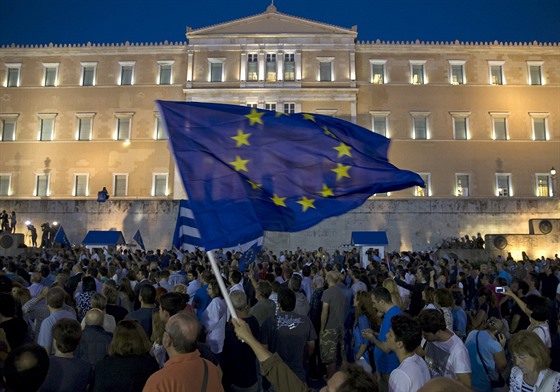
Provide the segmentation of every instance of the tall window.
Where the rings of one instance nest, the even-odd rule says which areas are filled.
[[[536,174],[536,197],[551,197],[553,192],[552,191],[552,180],[550,174]]]
[[[172,75],[173,61],[159,61],[158,64],[158,84],[161,85],[168,85],[172,84]]]
[[[114,181],[113,188],[114,190],[113,195],[122,197],[127,196],[127,190],[128,174],[114,174]]]
[[[73,195],[76,196],[88,196],[88,179],[89,175],[87,174],[75,174],[74,177],[74,184]]]
[[[265,109],[268,110],[272,111],[276,111],[277,107],[277,104],[275,103],[265,103]]]
[[[91,140],[92,138],[93,121],[94,113],[77,113],[77,139],[82,141],[87,140]]]
[[[547,113],[529,113],[532,120],[533,140],[538,141],[544,141],[548,140],[547,123],[547,118],[549,114]]]
[[[267,53],[266,56],[266,61],[265,65],[266,69],[266,81],[269,82],[276,82],[277,80],[277,67],[276,54],[274,53]]]
[[[294,114],[295,112],[295,103],[288,103],[288,102],[283,104],[284,109],[283,112],[287,114]]]
[[[155,173],[153,176],[153,188],[152,192],[153,196],[167,196],[168,182],[168,174],[166,173]]]
[[[15,141],[16,124],[17,120],[17,115],[8,115],[10,116],[5,115],[5,116],[0,117],[0,127],[1,125],[0,134],[0,141]]]
[[[56,114],[39,114],[40,129],[39,134],[39,141],[52,141],[54,136],[54,126]]]
[[[423,112],[411,112],[412,117],[413,121],[413,139],[418,140],[425,140],[429,138],[428,119],[429,113]]]
[[[49,174],[37,174],[36,177],[35,196],[44,197],[49,196]]]
[[[257,81],[258,79],[258,54],[254,53],[249,53],[247,56],[247,81]]]
[[[389,111],[370,111],[372,118],[372,131],[385,137],[389,137],[388,130],[388,117],[390,113]]]
[[[295,61],[295,54],[293,53],[285,53],[284,56],[284,62],[283,66],[284,76],[284,81],[295,81],[295,68],[296,70]]]
[[[10,196],[11,192],[11,175],[9,174],[0,174],[0,196]]]
[[[131,136],[131,129],[132,113],[116,113],[117,121],[116,128],[116,140],[121,140],[125,141],[130,140]]]
[[[465,75],[464,71],[465,61],[463,61],[451,60],[450,62],[449,60],[450,74],[450,83],[456,85],[461,85],[465,83]]]
[[[466,197],[471,196],[470,185],[470,174],[465,174],[459,173],[455,175],[455,192],[456,196],[462,197]]]
[[[455,140],[467,140],[469,136],[468,133],[468,118],[471,112],[450,112],[453,122],[453,131]]]
[[[383,84],[386,82],[386,78],[385,71],[386,60],[370,60],[371,68],[371,83],[376,84]]]
[[[507,119],[507,114],[501,113],[490,113],[492,117],[493,127],[493,136],[494,140],[508,140]]]
[[[417,85],[424,84],[426,83],[425,66],[426,61],[410,61],[411,83],[412,84]]]
[[[6,75],[7,73],[6,80],[6,87],[18,87],[20,84],[20,77],[21,63],[8,63],[10,64],[6,64]]]
[[[333,66],[334,58],[330,58],[323,57],[319,58],[318,57],[319,63],[319,73],[318,77],[319,81],[324,82],[328,82],[333,81]]]
[[[155,130],[154,139],[157,140],[164,140],[168,139],[165,129],[163,125],[163,121],[159,116],[155,116]]]
[[[423,188],[419,186],[415,186],[414,191],[415,189],[415,196],[421,197],[430,196],[431,196],[431,175],[428,173],[418,173],[419,175],[423,180],[425,184],[425,187]]]
[[[122,86],[129,85],[133,85],[134,83],[134,70],[135,62],[119,62],[120,66],[120,83],[118,83]]]
[[[495,85],[501,85],[505,84],[503,72],[503,68],[504,62],[502,61],[489,61],[488,64],[489,64],[490,84]]]
[[[58,68],[59,64],[57,63],[45,63],[44,65],[43,63],[44,69],[44,81],[43,85],[46,87],[52,87],[57,86],[57,80]]]
[[[507,174],[499,173],[500,174],[496,174],[496,196],[503,197],[514,196],[512,195],[511,180],[511,174]]]
[[[224,69],[225,59],[219,59],[213,58],[215,59],[209,59],[209,81],[212,82],[223,82],[224,80]]]
[[[542,68],[543,62],[541,61],[528,61],[527,64],[528,64],[529,84],[532,85],[541,85],[543,84],[542,75]]]
[[[96,81],[95,82],[96,74],[96,69],[97,63],[85,62],[81,62],[82,68],[82,72],[81,85],[84,86],[94,86]]]

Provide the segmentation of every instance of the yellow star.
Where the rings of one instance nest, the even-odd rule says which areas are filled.
[[[305,212],[310,208],[316,209],[316,208],[313,204],[315,200],[313,199],[309,199],[305,196],[303,196],[301,200],[296,202],[301,205],[302,205],[302,211]]]
[[[247,182],[251,185],[253,190],[256,190],[261,188],[262,186],[262,184],[259,184],[254,182],[250,180],[247,180]]]
[[[250,124],[248,124],[252,126],[256,123],[263,124],[261,117],[266,113],[264,112],[259,112],[253,108],[252,108],[250,114],[244,116],[246,117],[250,120]]]
[[[332,188],[330,188],[325,184],[323,184],[322,189],[319,193],[324,197],[334,196],[334,194]]]
[[[343,165],[339,163],[337,163],[337,167],[335,169],[331,169],[331,171],[335,172],[337,175],[336,179],[337,181],[343,178],[344,177],[350,178],[350,175],[348,174],[348,170],[352,167],[348,165]]]
[[[250,160],[245,160],[238,156],[237,155],[235,161],[229,162],[233,167],[234,165],[235,170],[239,172],[239,171],[243,170],[248,172],[248,170],[246,166],[249,161]]]
[[[287,207],[285,203],[285,197],[280,197],[276,194],[274,194],[274,197],[270,198],[274,203],[274,204],[278,206]]]
[[[323,129],[325,134],[334,138],[336,138],[336,136],[329,130],[327,126],[323,126],[322,129]]]
[[[350,152],[351,148],[351,147],[341,142],[339,146],[332,148],[338,151],[338,158],[345,156],[351,157],[352,156]]]
[[[303,117],[305,120],[309,120],[315,122],[315,119],[313,115],[311,114],[305,113],[304,112]]]
[[[245,145],[249,146],[250,144],[248,141],[249,136],[251,136],[251,133],[243,133],[243,130],[239,129],[238,128],[237,134],[238,135],[230,138],[234,139],[237,142],[235,147],[242,147],[240,146]]]

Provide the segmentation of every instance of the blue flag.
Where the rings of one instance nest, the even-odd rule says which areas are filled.
[[[253,240],[262,235],[265,230],[294,232],[306,229],[329,217],[340,215],[361,205],[373,194],[399,190],[413,186],[424,186],[423,180],[415,173],[397,168],[388,162],[389,139],[349,122],[332,117],[308,113],[288,114],[240,106],[205,103],[156,101],[166,127],[170,145],[187,194],[202,244],[207,250],[230,247]]]
[[[187,200],[181,200],[180,202],[176,226],[174,234],[173,245],[176,248],[182,250],[186,250],[190,252],[194,252],[196,248],[203,250],[204,248],[200,237],[200,233],[197,227],[194,219],[194,215]]]
[[[55,237],[53,242],[61,244],[65,248],[69,249],[71,248],[71,244],[66,235],[64,230],[62,226],[60,226],[56,233]]]
[[[137,231],[134,235],[133,238],[134,242],[135,240],[139,246],[145,251],[146,249],[140,232],[138,228]]]

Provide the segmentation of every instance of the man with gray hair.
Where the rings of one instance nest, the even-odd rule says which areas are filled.
[[[193,313],[181,312],[171,317],[165,327],[163,338],[163,344],[170,358],[165,364],[163,368],[152,375],[145,384],[144,391],[172,392],[177,391],[187,392],[204,390],[220,392],[224,391],[221,381],[221,373],[218,367],[201,357],[197,348],[197,339],[200,332],[200,325]]]
[[[82,337],[75,353],[76,357],[89,361],[93,366],[95,364],[106,356],[108,352],[108,347],[114,335],[103,328],[104,318],[104,314],[102,310],[94,308],[87,312],[84,318],[85,322],[85,327],[82,333]]]
[[[52,328],[57,321],[64,318],[68,318],[77,320],[76,314],[64,309],[65,300],[67,294],[63,288],[55,287],[46,292],[46,302],[50,315],[42,321],[37,342],[40,345],[46,349],[49,354],[54,353],[53,349]]]

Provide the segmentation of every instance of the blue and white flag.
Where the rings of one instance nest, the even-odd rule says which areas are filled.
[[[66,235],[64,230],[62,226],[60,226],[56,234],[53,242],[61,244],[65,248],[69,249],[71,248],[71,244]]]
[[[133,240],[136,241],[139,246],[145,251],[146,249],[140,232],[139,230],[139,228],[135,234],[134,233]]]

